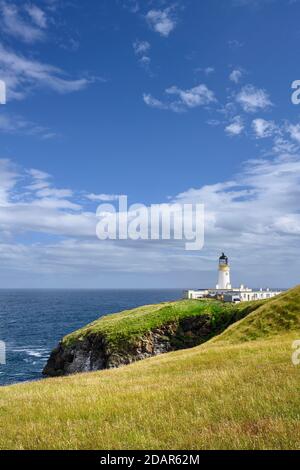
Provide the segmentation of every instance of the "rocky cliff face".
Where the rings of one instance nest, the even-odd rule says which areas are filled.
[[[44,369],[43,374],[47,376],[60,376],[83,372],[114,368],[147,358],[168,352],[196,346],[209,339],[212,331],[211,318],[208,314],[197,317],[186,318],[178,322],[173,322],[146,333],[142,336],[137,338],[133,338],[129,341],[120,342],[118,347],[112,347],[105,337],[100,334],[91,333],[82,340],[78,340],[70,346],[65,346],[62,341],[53,351]]]

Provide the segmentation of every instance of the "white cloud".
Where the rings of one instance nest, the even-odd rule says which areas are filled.
[[[207,67],[203,69],[203,70],[206,75],[209,75],[215,72],[215,68],[213,67]]]
[[[36,180],[48,180],[51,176],[47,173],[43,171],[36,169],[30,169],[29,171],[28,169],[28,174],[33,178]]]
[[[69,189],[61,189],[55,188],[52,184],[51,177],[48,173],[35,169],[29,169],[26,173],[31,179],[30,183],[26,185],[25,190],[26,199],[31,205],[49,209],[62,209],[77,210],[82,209],[80,205],[70,200],[74,195],[73,191]]]
[[[299,146],[294,143],[289,139],[282,136],[279,131],[279,135],[275,135],[274,141],[273,144],[273,149],[274,154],[281,155],[291,155],[297,153],[299,150]]]
[[[287,126],[287,130],[290,135],[290,137],[298,143],[300,143],[300,124],[291,125],[293,124],[288,124]]]
[[[147,105],[150,107],[160,109],[168,109],[168,107],[161,101],[155,98],[150,94],[144,94],[143,97],[143,99],[146,105]]]
[[[146,56],[142,56],[140,59],[140,61],[141,65],[142,65],[147,68],[148,68],[151,62],[151,61],[150,57]]]
[[[174,8],[170,7],[163,10],[151,10],[146,14],[146,19],[151,28],[162,36],[167,38],[175,28],[177,23],[174,14]]]
[[[0,117],[0,132],[10,134],[34,136],[44,139],[45,138],[49,139],[57,136],[57,134],[53,132],[50,132],[48,128],[39,125],[33,122],[27,120],[20,116],[11,114],[2,114]]]
[[[47,27],[47,19],[44,11],[40,8],[33,4],[28,4],[24,6],[26,10],[29,15],[34,23],[39,27],[43,29]]]
[[[263,138],[270,137],[275,134],[274,133],[276,129],[276,127],[273,121],[268,121],[264,119],[260,118],[258,118],[252,121],[252,127],[255,134],[256,138]]]
[[[173,86],[165,90],[165,93],[169,96],[174,96],[178,97],[174,100],[169,100],[164,102],[154,97],[150,94],[143,94],[144,103],[151,107],[164,110],[170,110],[176,112],[181,112],[194,108],[208,105],[217,101],[214,92],[208,88],[205,84],[201,84],[197,86],[190,89],[181,89],[177,86]]]
[[[30,6],[26,6],[26,9],[29,14],[31,20],[34,20],[34,23],[27,21],[22,14],[22,9],[15,4],[2,1],[0,4],[0,11],[2,19],[2,26],[5,32],[27,43],[32,43],[44,39],[44,33],[42,30],[47,25],[42,23],[45,22],[45,18],[42,14],[43,12],[38,7]]]
[[[149,42],[145,41],[140,41],[138,40],[133,43],[133,47],[135,55],[136,55],[141,65],[147,69],[148,69],[151,62],[151,60],[148,54],[151,48],[151,46]]]
[[[120,195],[108,194],[99,194],[89,193],[91,194],[87,194],[86,197],[87,199],[93,201],[106,202],[110,202],[119,200]]]
[[[40,198],[46,198],[53,197],[57,199],[68,198],[72,197],[73,196],[73,192],[71,190],[67,189],[59,189],[48,187],[43,187],[45,188],[38,189],[36,192],[36,196]]]
[[[229,40],[228,42],[228,46],[232,49],[237,49],[242,47],[245,45],[242,42],[236,39],[232,39],[234,40]]]
[[[0,159],[0,207],[5,204],[6,204],[9,198],[10,193],[15,186],[17,182],[19,177],[19,173],[16,167],[10,160],[6,159]]]
[[[200,72],[198,73],[202,72],[207,76],[208,76],[214,73],[215,72],[215,68],[210,66],[203,68],[199,67],[195,69],[195,72]]]
[[[242,119],[240,116],[236,116],[230,124],[226,126],[225,130],[228,135],[234,136],[238,135],[242,133],[245,127]]]
[[[75,92],[83,89],[93,82],[92,78],[69,79],[64,71],[57,67],[34,60],[30,60],[7,49],[0,43],[0,73],[2,78],[6,83],[8,90],[8,99],[17,98],[24,98],[29,91],[34,87],[44,87],[49,88],[59,93],[64,93]]]
[[[241,70],[239,69],[235,69],[230,73],[229,78],[230,80],[237,84],[239,83],[243,75]]]
[[[62,209],[67,210],[77,211],[81,209],[81,205],[77,204],[65,199],[60,198],[62,197],[57,197],[57,199],[54,195],[51,197],[43,197],[39,199],[34,200],[31,204],[31,206],[36,206],[43,209],[48,209],[58,211]]]
[[[272,106],[272,102],[271,102],[269,97],[265,90],[256,88],[252,85],[245,85],[241,90],[236,96],[236,100],[242,107],[245,112],[251,113],[267,109],[268,107]]]
[[[178,95],[180,99],[180,103],[188,108],[192,108],[207,105],[211,103],[217,101],[214,94],[205,84],[201,84],[193,88],[185,90],[181,89],[176,86],[173,86],[167,89],[166,92],[171,95]]]
[[[48,174],[39,170],[33,169],[26,171],[16,167],[10,160],[0,160],[0,228],[13,236],[21,232],[36,232],[54,234],[64,236],[93,236],[95,220],[94,214],[90,214],[81,210],[81,205],[74,199],[75,197],[72,190],[66,189],[59,189],[54,187]]]
[[[143,55],[147,53],[148,53],[151,48],[151,46],[149,42],[148,41],[144,41],[136,40],[133,44],[133,48],[136,55]]]

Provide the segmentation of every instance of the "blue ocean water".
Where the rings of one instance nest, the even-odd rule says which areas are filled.
[[[42,370],[51,351],[63,336],[98,318],[103,315],[143,305],[171,300],[176,300],[182,297],[182,290],[0,290],[0,341],[6,342],[6,365],[0,365],[0,385],[15,383],[24,381],[40,379]]]

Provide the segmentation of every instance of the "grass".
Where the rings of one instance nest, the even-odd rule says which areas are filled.
[[[291,361],[292,341],[300,338],[299,318],[300,314],[300,287],[258,307],[256,311],[232,326],[218,337],[196,348],[174,352],[142,361],[122,368],[0,388],[0,449],[285,449],[300,449],[300,367],[293,366]]]
[[[0,449],[7,449],[268,449],[295,449],[300,447],[300,369],[291,364],[291,342],[297,334],[270,340],[245,343],[241,345],[226,345],[213,346],[209,343],[193,349],[163,355],[123,368],[7,387],[0,389]]]
[[[180,300],[182,301],[169,302],[153,305],[149,305],[105,316],[82,328],[66,336],[62,342],[65,347],[69,347],[91,334],[98,334],[104,337],[109,345],[111,350],[116,350],[125,344],[130,344],[147,332],[158,328],[169,323],[178,323],[186,318],[196,317],[202,315],[209,315],[212,326],[212,336],[222,331],[232,323],[240,319],[260,306],[263,302],[252,302],[248,304],[242,304],[236,305],[206,300],[201,301],[189,300]]]
[[[222,335],[215,339],[216,342],[223,341],[235,343],[254,340],[271,337],[291,331],[300,331],[300,285],[282,294],[281,295],[261,304],[255,311],[251,313],[242,320],[229,327]]]

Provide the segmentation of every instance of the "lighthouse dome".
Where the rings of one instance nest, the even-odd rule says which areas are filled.
[[[219,259],[219,263],[225,265],[223,264],[228,265],[228,258],[223,252]]]

